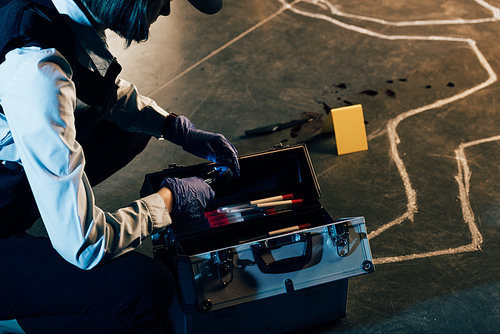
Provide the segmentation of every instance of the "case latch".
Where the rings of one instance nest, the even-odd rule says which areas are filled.
[[[223,285],[227,285],[232,281],[233,277],[233,252],[229,249],[225,250],[222,250],[210,253],[211,258],[214,265],[217,271],[219,282]],[[228,274],[230,274],[229,280],[225,281],[222,278]]]
[[[347,222],[337,224],[328,226],[328,232],[332,241],[333,245],[336,246],[337,254],[341,257],[347,256],[350,250],[349,237],[349,227]]]

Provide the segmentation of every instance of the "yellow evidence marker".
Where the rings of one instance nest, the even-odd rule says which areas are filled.
[[[362,105],[353,105],[351,106],[331,109],[323,126],[322,133],[334,131],[338,155],[340,155],[367,150],[368,148]]]

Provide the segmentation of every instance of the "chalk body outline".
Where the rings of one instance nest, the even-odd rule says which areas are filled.
[[[383,225],[377,229],[369,233],[368,237],[372,239],[391,228],[401,224],[407,220],[414,221],[414,215],[418,210],[417,195],[411,184],[410,177],[400,156],[397,147],[401,142],[396,129],[399,124],[410,117],[420,114],[426,111],[436,109],[465,98],[491,85],[497,81],[497,76],[489,63],[477,46],[476,42],[469,38],[464,38],[441,36],[386,35],[361,27],[345,23],[327,15],[303,11],[287,4],[285,0],[278,0],[294,13],[305,16],[326,21],[345,29],[376,38],[387,40],[414,40],[462,43],[468,46],[474,53],[482,66],[488,74],[488,78],[483,82],[462,92],[447,98],[441,99],[429,104],[409,110],[388,121],[386,128],[390,144],[390,156],[396,165],[403,182],[408,202],[406,212],[397,218]],[[465,153],[466,148],[493,141],[500,140],[500,136],[494,136],[489,138],[481,139],[466,143],[462,143],[455,151],[455,156],[457,163],[458,173],[455,178],[457,182],[459,191],[459,198],[461,203],[462,215],[470,231],[472,239],[469,244],[442,250],[405,255],[379,258],[374,259],[375,264],[391,263],[430,257],[477,251],[481,249],[483,238],[478,228],[470,203],[469,193],[470,187],[470,172]],[[330,10],[333,15],[394,26],[410,26],[460,24],[473,24],[499,21],[500,15],[500,9],[489,4],[482,0],[473,0],[479,5],[491,11],[493,17],[484,19],[466,20],[459,19],[453,20],[428,20],[394,22],[363,16],[345,13],[339,10],[326,0],[301,0]]]

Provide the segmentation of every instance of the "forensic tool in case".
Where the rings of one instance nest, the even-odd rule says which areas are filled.
[[[374,271],[364,218],[333,219],[320,203],[321,192],[306,145],[302,144],[241,156],[239,160],[241,170],[240,177],[230,179],[215,191],[215,197],[207,206],[205,216],[195,219],[176,221],[165,232],[154,237],[153,242],[155,257],[169,267],[176,277],[178,287],[168,314],[176,334],[216,333],[229,334],[284,333],[321,323],[346,317],[348,278]],[[160,172],[146,175],[141,195],[145,196],[156,191],[164,177],[187,177],[196,175],[212,163],[192,166],[173,167]],[[300,205],[273,205],[269,207],[258,207],[262,204],[279,203],[301,199]],[[240,212],[229,212],[233,208]]]
[[[280,195],[251,201],[244,203],[240,203],[226,206],[218,208],[216,211],[220,213],[225,212],[230,212],[230,210],[246,208],[259,204],[266,203],[293,200],[293,194],[286,194],[284,195]]]
[[[209,185],[216,190],[217,187],[226,183],[231,179],[233,175],[232,170],[228,166],[224,166],[215,164],[202,169],[197,175],[199,177],[205,181]]]

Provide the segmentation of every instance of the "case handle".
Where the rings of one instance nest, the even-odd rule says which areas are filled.
[[[272,239],[252,245],[251,247],[254,258],[261,272],[270,274],[285,273],[300,270],[311,261],[312,255],[312,238],[311,233],[307,232],[308,233],[302,233],[294,234]],[[304,250],[302,255],[293,257],[286,258],[268,263],[264,260],[263,256],[265,253],[269,254],[273,249],[277,249],[284,246],[297,243],[302,242],[304,243]]]

